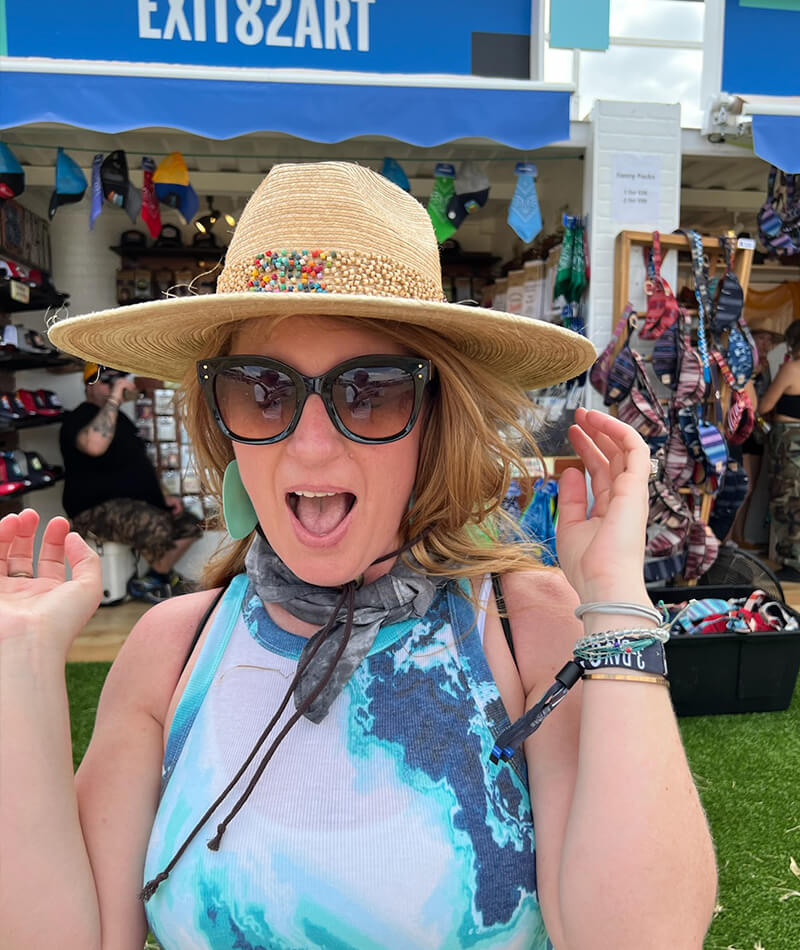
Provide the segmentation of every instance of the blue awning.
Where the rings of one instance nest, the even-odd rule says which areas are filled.
[[[174,128],[218,140],[254,132],[281,132],[318,142],[335,142],[360,135],[385,135],[417,146],[433,146],[459,138],[484,137],[523,151],[569,139],[569,91],[535,88],[535,83],[454,84],[422,85],[420,80],[390,84],[385,82],[355,81],[340,82],[266,81],[93,74],[77,72],[41,72],[5,71],[0,82],[0,127],[7,128],[50,121],[110,133],[146,127]]]
[[[752,123],[754,151],[760,158],[790,174],[800,173],[800,115],[776,115],[754,114]]]

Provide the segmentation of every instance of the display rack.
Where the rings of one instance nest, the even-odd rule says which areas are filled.
[[[653,241],[652,232],[636,231],[622,231],[617,236],[615,246],[614,320],[623,312],[630,299],[631,249],[651,248]],[[752,267],[754,242],[747,240],[738,240],[736,246],[733,270],[746,298]],[[717,272],[722,273],[726,267],[724,253],[717,236],[702,236],[702,244],[708,263],[709,279],[713,278]],[[659,234],[663,259],[672,250],[692,256],[688,235],[679,232],[670,234]],[[715,408],[715,402],[718,396],[723,418],[727,413],[730,402],[730,390],[726,381],[721,377],[715,390],[710,389],[705,402],[706,410]],[[680,494],[689,494],[699,489],[701,494],[700,517],[703,523],[708,524],[713,505],[714,495],[702,484],[693,488],[679,488]],[[614,347],[612,361],[624,344],[621,338]],[[697,309],[685,308],[692,317],[697,317]],[[696,579],[683,582],[691,586],[697,584]],[[612,406],[611,411],[616,415],[616,406]],[[680,288],[674,288],[677,296]]]

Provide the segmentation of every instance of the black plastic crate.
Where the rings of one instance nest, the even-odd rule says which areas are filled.
[[[672,700],[677,716],[687,716],[784,710],[790,705],[800,666],[800,631],[738,634],[702,634],[671,637],[666,646],[666,652]],[[654,602],[677,603],[691,599],[747,597],[753,590],[749,587],[699,587],[648,589]],[[800,620],[800,614],[787,606],[787,610]]]

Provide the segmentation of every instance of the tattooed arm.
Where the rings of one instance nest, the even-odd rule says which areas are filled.
[[[120,379],[114,385],[108,398],[105,403],[89,424],[79,431],[75,441],[79,450],[91,456],[97,457],[103,455],[108,449],[115,435],[120,404],[127,389],[134,389],[132,383],[125,379]]]

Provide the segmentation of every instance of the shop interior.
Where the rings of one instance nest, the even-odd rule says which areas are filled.
[[[34,126],[6,132],[5,141],[28,171],[28,182],[19,204],[46,220],[57,148],[61,147],[86,169],[93,154],[125,149],[134,185],[141,184],[140,160],[146,154],[157,162],[176,150],[184,156],[200,205],[195,219],[186,223],[176,211],[161,205],[162,237],[153,240],[140,219],[135,222],[106,202],[91,231],[88,226],[88,200],[59,208],[49,227],[50,270],[55,284],[44,301],[36,292],[27,303],[11,300],[6,287],[0,305],[6,323],[43,335],[48,318],[62,306],[74,314],[171,293],[212,293],[230,232],[248,197],[272,165],[284,161],[349,160],[380,169],[387,157],[394,159],[407,175],[411,192],[425,204],[434,190],[436,165],[449,162],[456,170],[471,162],[487,176],[490,188],[486,203],[469,215],[442,248],[443,282],[448,299],[511,309],[508,295],[516,281],[519,299],[525,266],[551,269],[550,283],[539,292],[538,317],[568,324],[562,299],[553,302],[552,276],[565,230],[565,216],[584,216],[586,147],[577,124],[571,141],[525,153],[485,140],[462,140],[427,149],[380,137],[363,137],[328,146],[279,134],[246,135],[220,142],[167,130],[148,130],[109,135],[72,129]],[[746,239],[758,237],[757,213],[764,201],[768,166],[754,155],[728,148],[721,154],[683,154],[680,226],[711,237],[731,232]],[[143,404],[125,406],[147,441],[164,486],[206,519],[205,538],[191,549],[177,567],[189,576],[199,576],[204,561],[224,535],[214,526],[217,513],[191,463],[191,447],[183,443],[170,406],[170,385],[148,380]],[[36,453],[56,471],[53,479],[1,499],[2,512],[35,505],[43,520],[61,512],[57,415],[13,425],[0,434],[0,450]],[[68,410],[84,399],[80,364],[42,352],[6,354],[0,370],[0,391],[45,390]],[[531,435],[544,455],[549,474],[555,479],[572,454],[566,435],[575,406],[581,403],[583,379],[569,386],[535,394],[538,414],[529,419]],[[525,243],[507,221],[520,161],[534,163],[542,227],[534,242]],[[766,258],[757,244],[751,258],[748,292],[751,297],[800,280],[798,257]],[[748,511],[744,538],[753,545],[769,543],[767,475],[763,465]],[[635,254],[630,262],[629,297],[635,310],[646,310],[643,259]],[[666,253],[664,265],[677,293],[691,285],[690,255],[682,250],[675,264]],[[791,305],[769,317],[769,328],[780,334],[794,317]],[[612,327],[618,314],[592,314],[593,328]],[[774,375],[786,350],[778,344],[768,357]],[[582,320],[584,306],[579,298],[568,313]],[[586,277],[591,280],[591,261],[586,261]],[[196,226],[205,221],[205,234]]]

